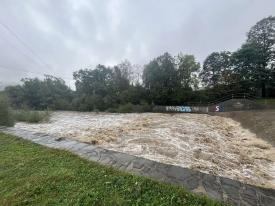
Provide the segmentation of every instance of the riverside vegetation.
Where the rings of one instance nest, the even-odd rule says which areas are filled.
[[[14,110],[9,106],[9,102],[7,98],[4,94],[0,94],[0,126],[13,126],[15,122],[22,122],[37,123],[41,122],[48,121],[50,117],[50,111],[33,111],[28,109]]]
[[[225,51],[213,52],[204,61],[202,67],[193,55],[180,53],[174,57],[167,52],[155,58],[141,68],[132,64],[127,60],[117,65],[111,67],[103,65],[99,65],[94,68],[83,68],[73,73],[73,77],[75,81],[75,91],[68,87],[62,79],[47,75],[43,80],[36,78],[26,78],[22,80],[22,85],[12,86],[6,87],[5,92],[9,98],[12,107],[18,109],[27,107],[36,110],[43,110],[47,109],[60,110],[93,111],[124,112],[144,112],[152,110],[152,105],[187,105],[195,102],[203,104],[217,99],[222,97],[227,93],[245,92],[263,97],[275,97],[275,16],[269,16],[256,23],[248,32],[246,41],[242,44],[238,50],[233,52]],[[198,85],[204,85],[203,89],[198,89]]]

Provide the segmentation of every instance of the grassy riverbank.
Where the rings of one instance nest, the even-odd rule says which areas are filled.
[[[50,117],[50,112],[46,110],[47,111],[41,111],[23,110],[15,110],[14,109],[13,114],[15,121],[20,122],[37,123],[41,122],[45,122],[49,121]]]
[[[157,182],[146,178],[134,176],[117,170],[84,160],[68,152],[50,149],[34,144],[28,141],[22,140],[16,137],[0,133],[0,205],[184,205],[188,206],[205,205],[221,205],[206,198],[197,196],[186,192],[183,188]]]

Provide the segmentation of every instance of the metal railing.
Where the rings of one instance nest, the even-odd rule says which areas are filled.
[[[226,101],[233,99],[246,99],[252,101],[256,101],[258,98],[255,96],[248,93],[233,93],[235,94],[231,94],[215,100],[213,101],[208,102],[208,105],[212,105],[220,103]]]
[[[188,102],[184,105],[191,106],[210,106],[226,101],[233,99],[246,99],[251,101],[255,101],[259,98],[249,93],[234,93],[231,92],[227,93],[222,97],[216,99],[212,101],[204,102]]]

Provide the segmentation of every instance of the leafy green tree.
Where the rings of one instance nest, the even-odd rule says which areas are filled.
[[[112,87],[113,93],[114,91],[117,96],[121,95],[121,91],[122,92],[128,89],[130,85],[130,80],[126,70],[124,69],[126,68],[120,68],[119,66],[115,66],[113,69],[113,77],[112,75],[113,80],[112,84],[113,88]]]
[[[179,90],[181,86],[180,76],[179,78],[176,66],[175,60],[169,53],[165,53],[158,57],[145,66],[143,73],[143,82],[145,87],[149,92],[152,99],[155,104],[163,105],[172,104],[177,104],[178,102],[176,98],[178,89]]]
[[[247,37],[247,42],[250,43],[255,44],[259,51],[259,55],[261,60],[261,62],[260,62],[264,68],[268,67],[270,63],[274,61],[275,55],[274,57],[275,51],[275,47],[274,49],[275,41],[275,16],[270,16],[268,17],[263,19],[258,22],[252,27],[248,33]]]
[[[25,104],[31,108],[38,109],[44,109],[46,108],[45,101],[45,97],[42,91],[43,85],[42,81],[37,78],[26,78],[22,79],[23,84],[24,100]]]
[[[129,60],[125,60],[123,61],[116,66],[119,70],[121,74],[121,76],[123,79],[128,81],[128,83],[132,83],[134,81],[133,76],[134,70],[133,72],[134,68],[134,67]]]
[[[78,71],[73,74],[74,76],[76,88],[76,92],[81,102],[80,104],[84,106],[81,106],[81,110],[85,110],[85,104],[86,105],[88,105],[88,110],[97,109],[102,110],[106,109],[106,105],[104,103],[103,98],[107,96],[108,95],[113,95],[113,88],[114,90],[113,83],[114,85],[113,78],[113,72],[110,68],[106,67],[103,65],[98,65],[94,70],[88,69],[82,69]]]
[[[64,80],[50,75],[45,75],[45,77],[42,83],[43,86],[41,90],[44,96],[44,103],[46,108],[50,108],[60,110],[67,110],[71,108],[71,103],[73,96],[72,90],[66,85]]]
[[[99,95],[104,96],[110,93],[110,89],[112,85],[112,78],[113,74],[111,69],[106,67],[103,65],[98,65],[94,70],[88,69],[82,69],[78,71],[73,74],[75,81],[76,89],[78,93],[94,95]]]
[[[259,78],[254,78],[257,83],[261,85],[262,92],[262,96],[265,97],[266,95],[266,85],[269,85],[275,79],[271,79],[274,66],[275,56],[275,16],[270,16],[263,19],[258,22],[252,27],[248,33],[247,38],[247,44],[255,46],[254,51],[256,51],[256,62],[252,60],[251,64],[253,64],[253,71],[250,71],[255,74],[253,76],[257,75]]]
[[[219,84],[225,84],[224,79],[225,81],[224,75],[226,75],[228,70],[230,70],[230,59],[231,53],[227,51],[223,51],[221,52],[214,52],[209,55],[204,61],[202,71],[200,72],[200,76],[202,80],[203,83],[208,87],[214,87],[218,85]]]
[[[198,83],[199,83],[197,74],[200,68],[200,63],[198,62],[196,62],[195,57],[192,55],[182,55],[182,53],[181,53],[177,56],[176,60],[177,60],[178,71],[181,82],[182,87],[185,89],[199,88],[198,87]]]
[[[14,86],[9,86],[5,88],[4,92],[7,94],[10,101],[12,107],[19,108],[23,107],[24,105],[24,92],[22,86],[18,85]]]
[[[36,78],[28,78],[22,79],[23,85],[11,86],[5,88],[5,92],[9,98],[12,106],[16,108],[21,108],[26,106],[35,109],[48,109],[46,108],[61,110],[66,110],[71,109],[71,102],[73,98],[73,91],[66,85],[64,80],[52,76],[46,75],[43,81]]]
[[[244,43],[241,48],[232,54],[232,63],[234,70],[234,71],[238,77],[238,83],[244,88],[249,89],[253,91],[255,88],[259,87],[260,81],[259,83],[260,76],[262,76],[264,72],[264,70],[263,69],[259,67],[260,62],[259,55],[258,56],[259,51],[257,45],[253,43]]]
[[[134,85],[130,85],[130,87],[126,90],[121,93],[120,99],[120,103],[125,104],[130,102],[131,103],[135,105],[140,104],[147,102],[147,103],[151,103],[151,100],[147,91],[142,85],[138,84]]]
[[[120,64],[111,68],[103,65],[98,65],[95,69],[91,70],[91,69],[80,70],[74,73],[74,78],[76,81],[76,92],[78,96],[81,96],[81,102],[76,104],[81,105],[81,109],[96,110],[94,109],[104,110],[116,107],[120,104],[124,104],[131,100],[129,93],[131,87],[130,83],[131,69],[131,65],[129,61],[125,61]],[[87,107],[84,106],[87,105]]]

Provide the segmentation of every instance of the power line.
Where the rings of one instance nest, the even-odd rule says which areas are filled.
[[[9,70],[7,71],[15,70],[25,73],[30,73],[38,75],[43,75],[41,76],[47,75],[45,73],[33,72],[29,71],[24,69],[12,68],[5,67],[0,65],[0,69]]]
[[[32,55],[36,57],[40,63],[41,64],[42,64],[47,68],[50,74],[51,73],[53,72],[48,69],[52,70],[52,68],[39,57],[33,50],[29,47],[28,46],[12,29],[2,22],[0,20],[0,25],[4,28],[18,40]],[[45,73],[35,72],[30,71],[28,70],[22,69],[12,68],[12,70],[16,70],[34,74],[42,75],[42,76],[46,75]],[[21,50],[14,46],[10,43],[13,47],[14,48],[24,55],[26,57],[31,59],[35,62],[38,63],[36,59],[34,58],[21,51]],[[74,80],[70,77],[65,77],[61,79],[72,81]],[[6,68],[8,67],[2,66],[0,64],[0,68],[7,70],[11,70],[11,68]]]
[[[16,50],[24,56],[29,59],[32,60],[33,63],[37,63],[32,57],[28,55],[20,49],[14,45],[9,41],[9,38],[8,40],[5,36],[1,36],[8,42],[9,42],[10,46]]]
[[[49,74],[37,72],[33,72],[23,69],[14,68],[10,68],[3,66],[0,65],[0,69],[5,70],[12,71],[10,70],[15,70],[25,73],[29,73],[42,76],[49,75]],[[62,79],[70,81],[75,81],[71,78],[60,78]],[[57,78],[59,78],[58,76]]]
[[[18,34],[15,33],[17,32],[15,32],[8,26],[2,22],[0,20],[0,25],[4,28],[18,40],[32,55],[36,57],[36,58],[40,63],[40,64],[44,65],[47,69],[52,70],[52,68],[48,65],[50,64],[45,63],[45,61],[41,59],[41,57],[35,53],[33,49],[32,49],[20,38]]]

